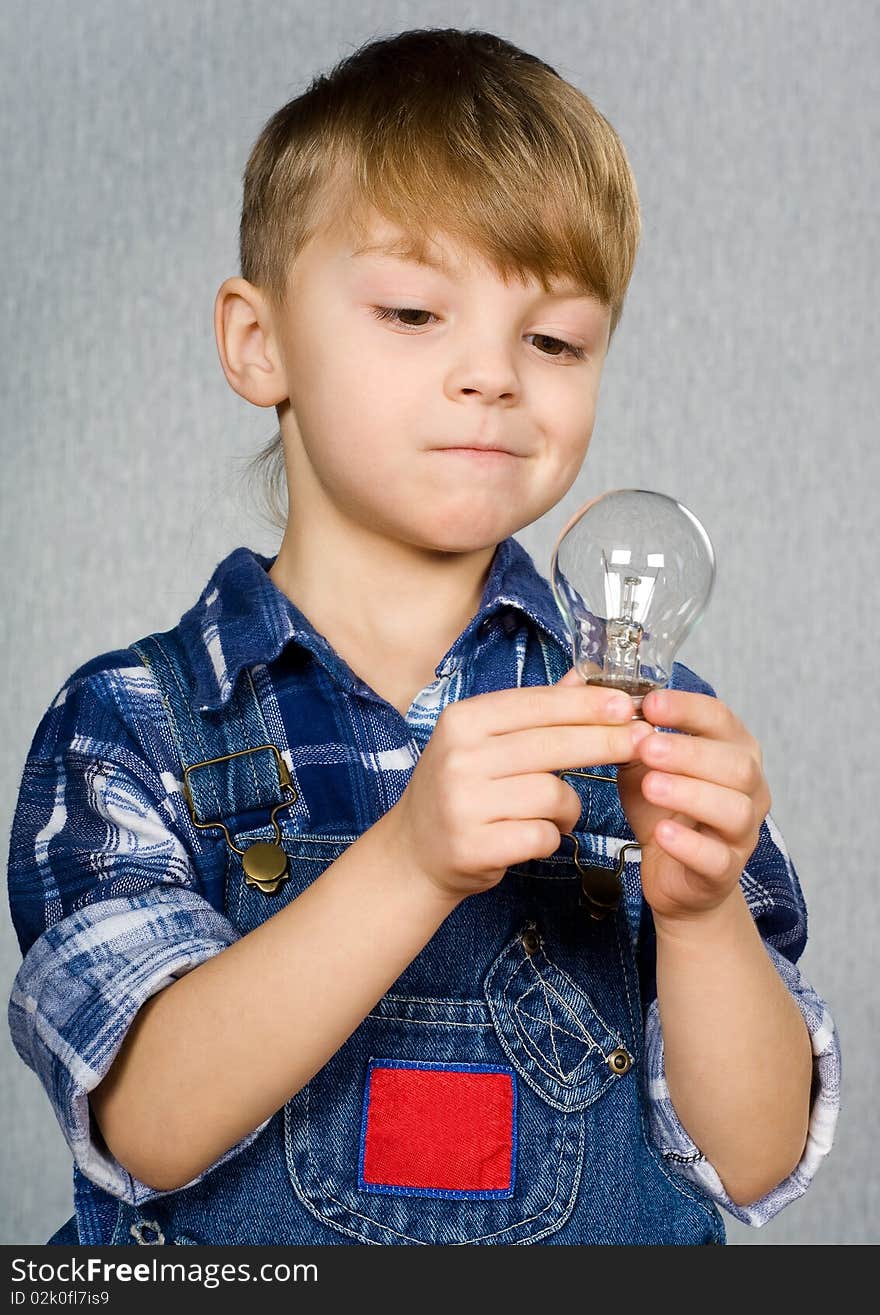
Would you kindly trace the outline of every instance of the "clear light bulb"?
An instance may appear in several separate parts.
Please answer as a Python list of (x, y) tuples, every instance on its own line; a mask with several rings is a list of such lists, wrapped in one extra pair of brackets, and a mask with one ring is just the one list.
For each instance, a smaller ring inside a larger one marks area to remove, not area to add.
[(602, 494), (582, 507), (561, 531), (552, 555), (550, 580), (557, 603), (572, 638), (574, 663), (585, 682), (623, 689), (634, 698), (636, 715), (641, 717), (641, 702), (648, 692), (668, 684), (676, 652), (706, 608), (716, 572), (714, 552), (706, 530), (692, 512), (668, 495), (637, 489), (617, 489)]

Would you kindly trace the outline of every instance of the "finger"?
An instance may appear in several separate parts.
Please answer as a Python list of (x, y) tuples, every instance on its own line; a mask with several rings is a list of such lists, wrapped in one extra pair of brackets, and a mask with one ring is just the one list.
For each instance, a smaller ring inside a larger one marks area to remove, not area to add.
[(505, 869), (520, 863), (526, 853), (534, 857), (550, 857), (560, 845), (560, 834), (554, 823), (541, 819), (499, 821), (488, 824), (484, 829), (481, 853), (483, 863), (490, 869)]
[(644, 698), (642, 712), (647, 721), (694, 735), (703, 735), (711, 738), (752, 745), (753, 740), (743, 724), (722, 701), (712, 696), (686, 691), (664, 689), (652, 691)]
[(697, 778), (753, 796), (760, 790), (764, 779), (760, 765), (744, 746), (693, 735), (674, 735), (652, 734), (639, 744), (639, 757), (642, 762), (663, 771)]
[(483, 748), (484, 757), (480, 762), (481, 771), (490, 779), (500, 779), (526, 773), (562, 771), (632, 761), (639, 738), (652, 733), (643, 723), (632, 722), (621, 726), (599, 725), (580, 725), (540, 726), (488, 737)]
[(489, 783), (487, 791), (479, 802), (481, 806), (479, 821), (483, 823), (510, 820), (545, 819), (553, 822), (563, 834), (575, 828), (583, 807), (582, 800), (573, 787), (551, 773), (526, 773)]
[(573, 685), (574, 686), (583, 685), (585, 682), (575, 666), (572, 666), (559, 681), (556, 682), (556, 687)]
[(576, 684), (541, 685), (492, 691), (448, 704), (441, 714), (468, 742), (476, 742), (488, 736), (503, 735), (533, 727), (602, 724), (625, 724), (632, 719), (634, 711), (632, 699), (628, 695), (595, 686), (589, 686), (580, 681)]
[(739, 844), (756, 826), (755, 809), (751, 798), (738, 791), (692, 778), (652, 771), (647, 772), (642, 782), (642, 791), (648, 801), (662, 808), (681, 813), (696, 822), (712, 828), (729, 845)]
[(716, 882), (724, 878), (728, 872), (731, 860), (730, 850), (722, 840), (709, 834), (691, 829), (671, 819), (664, 819), (655, 827), (654, 840), (662, 849), (689, 869), (709, 881)]

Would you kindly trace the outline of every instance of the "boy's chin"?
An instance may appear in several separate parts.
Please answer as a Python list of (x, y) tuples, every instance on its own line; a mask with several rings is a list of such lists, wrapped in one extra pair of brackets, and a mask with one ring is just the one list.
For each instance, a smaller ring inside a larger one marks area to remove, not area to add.
[(439, 553), (470, 554), (482, 552), (495, 547), (512, 532), (499, 523), (495, 526), (476, 531), (472, 528), (468, 530), (458, 527), (452, 527), (430, 531), (421, 538), (421, 545), (425, 548)]

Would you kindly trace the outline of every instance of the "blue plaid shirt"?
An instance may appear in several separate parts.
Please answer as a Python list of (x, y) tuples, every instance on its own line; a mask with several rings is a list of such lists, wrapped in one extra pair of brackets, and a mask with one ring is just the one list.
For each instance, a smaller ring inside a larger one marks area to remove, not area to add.
[[(79, 667), (63, 685), (36, 730), (26, 761), (12, 826), (8, 874), (11, 913), (23, 957), (10, 994), (8, 1018), (15, 1049), (43, 1083), (76, 1164), (86, 1177), (115, 1196), (138, 1205), (161, 1194), (137, 1180), (111, 1155), (90, 1118), (88, 1094), (104, 1078), (136, 1013), (149, 997), (235, 941), (239, 933), (200, 889), (197, 859), (216, 839), (193, 826), (184, 798), (179, 759), (148, 671), (131, 648), (102, 654)], [(219, 563), (199, 599), (178, 623), (197, 679), (196, 701), (202, 709), (223, 707), (241, 670), (258, 668), (274, 692), (312, 829), (362, 833), (397, 802), (444, 706), (452, 701), (499, 689), (546, 682), (546, 645), (571, 650), (550, 587), (521, 545), (511, 536), (498, 547), (478, 611), (436, 668), (436, 679), (416, 695), (405, 717), (361, 680), (266, 574), (275, 560), (240, 546)], [(650, 1133), (665, 1162), (739, 1220), (758, 1227), (803, 1193), (830, 1147), (839, 1108), (840, 1050), (828, 1008), (795, 967), (806, 943), (806, 910), (796, 874), (771, 816), (740, 881), (768, 954), (797, 1003), (812, 1038), (814, 1087), (807, 1145), (795, 1171), (764, 1198), (744, 1207), (730, 1201), (717, 1173), (679, 1122), (665, 1082), (662, 1034), (652, 970), (644, 973), (645, 1089)], [(635, 864), (627, 864), (624, 897), (634, 949), (648, 924)], [(266, 1122), (225, 1153), (201, 1178), (254, 1142)], [(608, 854), (625, 842), (607, 837)]]

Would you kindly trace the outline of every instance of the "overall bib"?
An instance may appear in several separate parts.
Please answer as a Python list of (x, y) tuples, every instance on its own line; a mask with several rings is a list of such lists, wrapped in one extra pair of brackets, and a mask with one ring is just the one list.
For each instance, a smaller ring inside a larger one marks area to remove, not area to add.
[[(510, 868), (496, 888), (464, 899), (329, 1062), (278, 1112), (250, 1145), (193, 1185), (134, 1206), (111, 1196), (74, 1169), (75, 1215), (51, 1240), (96, 1245), (206, 1244), (307, 1245), (723, 1244), (724, 1224), (715, 1204), (670, 1169), (648, 1137), (642, 1071), (643, 1022), (633, 928), (641, 900), (637, 864), (626, 864), (620, 907), (597, 920), (583, 907), (570, 838), (553, 856)], [(225, 709), (199, 711), (191, 698), (192, 676), (176, 630), (155, 633), (133, 645), (160, 687), (180, 757), (193, 824), (213, 827), (217, 847), (206, 846), (198, 873), (202, 893), (243, 936), (295, 898), (357, 839), (357, 835), (308, 832), (294, 805), (297, 785), (283, 726), (270, 733), (250, 673), (245, 668)], [(614, 837), (631, 838), (614, 785), (573, 780), (585, 803), (576, 835), (581, 862), (613, 869)], [(277, 826), (288, 869), (276, 888), (247, 856), (248, 846), (275, 842)], [(560, 679), (568, 665), (561, 654), (548, 660), (548, 683)]]

